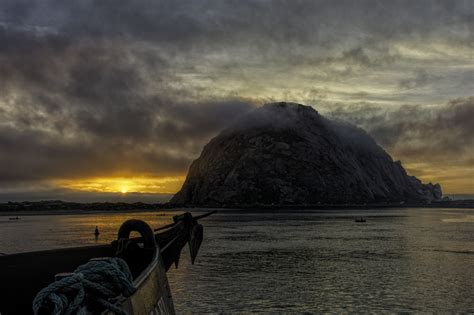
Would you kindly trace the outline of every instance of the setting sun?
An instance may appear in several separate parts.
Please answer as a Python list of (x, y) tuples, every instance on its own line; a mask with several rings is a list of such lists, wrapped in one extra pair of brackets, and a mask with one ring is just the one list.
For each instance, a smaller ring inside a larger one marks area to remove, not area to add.
[(125, 178), (121, 177), (117, 178), (95, 178), (76, 180), (64, 180), (56, 183), (63, 188), (80, 191), (111, 193), (120, 193), (124, 194), (129, 193), (174, 193), (179, 190), (184, 180), (184, 176), (177, 176), (173, 177), (135, 177)]

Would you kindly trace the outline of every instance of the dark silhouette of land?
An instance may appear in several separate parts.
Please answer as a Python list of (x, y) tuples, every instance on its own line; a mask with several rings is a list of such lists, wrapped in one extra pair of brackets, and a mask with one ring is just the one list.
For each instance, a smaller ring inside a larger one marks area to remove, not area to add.
[(180, 191), (175, 194), (171, 202), (198, 207), (211, 207), (232, 206), (236, 208), (263, 204), (269, 206), (276, 205), (290, 205), (295, 207), (333, 204), (354, 205), (352, 204), (423, 203), (442, 200), (442, 190), (440, 184), (424, 183), (407, 173), (400, 161), (396, 161), (368, 134), (364, 130), (345, 122), (327, 119), (311, 107), (294, 103), (280, 102), (267, 104), (250, 112), (210, 141), (204, 148), (200, 156), (191, 165), (185, 181)]
[[(113, 202), (93, 203), (89, 203), (67, 202), (59, 200), (47, 200), (43, 201), (33, 201), (0, 203), (0, 214), (5, 213), (22, 212), (34, 214), (69, 213), (73, 213), (77, 211), (83, 212), (106, 211), (117, 212), (149, 210), (177, 210), (190, 207), (184, 205), (167, 203), (144, 203), (140, 202), (134, 203)], [(261, 205), (257, 204), (238, 207), (234, 205), (230, 206), (223, 205), (217, 208), (230, 209), (248, 209), (271, 210), (277, 210), (281, 209), (296, 210), (325, 209), (363, 209), (386, 208), (474, 208), (474, 199), (453, 200), (447, 199), (439, 201), (433, 201), (429, 203), (384, 203), (362, 204), (314, 204), (292, 205)]]

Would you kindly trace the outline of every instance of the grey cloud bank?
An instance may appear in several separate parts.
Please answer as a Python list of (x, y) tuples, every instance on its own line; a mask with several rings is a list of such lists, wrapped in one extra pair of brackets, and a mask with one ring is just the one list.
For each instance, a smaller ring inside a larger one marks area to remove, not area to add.
[[(101, 176), (126, 176), (137, 174), (155, 176), (182, 175), (207, 141), (249, 109), (267, 102), (283, 100), (310, 104), (330, 115), (351, 121), (366, 129), (391, 153), (418, 172), (428, 164), (430, 180), (439, 181), (432, 170), (441, 166), (472, 170), (473, 117), (472, 85), (474, 78), (474, 1), (155, 1), (141, 0), (130, 2), (103, 1), (3, 0), (0, 6), (0, 190), (10, 187), (28, 188), (33, 182)], [(464, 185), (463, 192), (474, 190)]]

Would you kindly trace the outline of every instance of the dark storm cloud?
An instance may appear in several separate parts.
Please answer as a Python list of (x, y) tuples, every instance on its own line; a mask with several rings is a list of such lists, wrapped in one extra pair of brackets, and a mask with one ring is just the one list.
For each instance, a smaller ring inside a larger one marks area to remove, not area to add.
[(407, 159), (412, 158), (433, 160), (450, 159), (454, 157), (458, 160), (463, 159), (466, 166), (472, 164), (472, 158), (474, 143), (474, 97), (459, 99), (455, 99), (444, 105), (428, 107), (417, 105), (408, 105), (391, 108), (386, 108), (375, 105), (340, 105), (329, 109), (328, 115), (351, 122), (366, 129), (383, 147)]
[(339, 62), (348, 63), (349, 65), (360, 66), (370, 68), (380, 66), (394, 61), (398, 57), (389, 51), (388, 47), (379, 46), (381, 47), (371, 47), (370, 53), (362, 47), (356, 47), (349, 50), (343, 52), (339, 57), (333, 58), (328, 58), (323, 61), (328, 63)]
[[(273, 94), (294, 88), (295, 92), (281, 95), (301, 95), (297, 88), (308, 91), (308, 97), (330, 102), (335, 92), (347, 99), (370, 97), (370, 93), (356, 86), (359, 80), (357, 73), (378, 72), (391, 65), (402, 63), (409, 71), (395, 76), (387, 85), (403, 90), (414, 90), (437, 83), (441, 77), (435, 70), (412, 70), (440, 64), (439, 59), (457, 62), (473, 47), (474, 38), (472, 1), (225, 1), (92, 0), (76, 1), (41, 0), (2, 0), (0, 8), (0, 182), (131, 174), (137, 173), (154, 175), (183, 174), (191, 161), (211, 137), (258, 103), (281, 97)], [(366, 128), (384, 145), (414, 156), (415, 144), (433, 140), (430, 153), (452, 145), (451, 151), (462, 152), (463, 141), (472, 141), (472, 131), (462, 118), (471, 115), (472, 100), (463, 99), (433, 111), (413, 105), (394, 110), (375, 105), (338, 108), (352, 111), (351, 115), (339, 114)], [(418, 42), (448, 45), (452, 51), (432, 56), (417, 46)], [(374, 86), (391, 74), (382, 73), (368, 82)], [(381, 100), (393, 100), (393, 95), (384, 94), (376, 97)], [(331, 81), (347, 85), (343, 88), (330, 86)], [(463, 76), (469, 81), (472, 75), (468, 68)], [(416, 59), (422, 66), (413, 67), (410, 60)], [(329, 109), (336, 116), (338, 107)]]
[(419, 1), (398, 1), (382, 2), (373, 0), (359, 1), (214, 1), (168, 1), (138, 0), (118, 3), (112, 0), (95, 1), (91, 0), (84, 1), (30, 0), (23, 1), (7, 0), (2, 2), (0, 18), (8, 23), (23, 25), (48, 27), (75, 37), (131, 38), (162, 43), (168, 45), (181, 45), (191, 47), (209, 47), (213, 49), (224, 42), (236, 45), (249, 44), (264, 47), (272, 43), (286, 44), (278, 50), (297, 50), (300, 45), (318, 44), (323, 48), (340, 43), (343, 36), (347, 46), (365, 36), (365, 43), (376, 40), (433, 35), (448, 27), (458, 27), (464, 29), (471, 34), (451, 34), (454, 40), (460, 40), (459, 35), (466, 41), (473, 38), (472, 17), (472, 1), (437, 1), (433, 0)]
[(408, 78), (402, 79), (399, 82), (399, 87), (402, 89), (411, 89), (420, 88), (426, 86), (434, 81), (441, 79), (441, 77), (439, 76), (433, 75), (429, 73), (425, 70), (424, 69), (420, 69), (415, 72), (412, 76)]
[[(159, 175), (181, 174), (185, 172), (192, 158), (196, 156), (207, 140), (238, 116), (249, 109), (251, 105), (239, 101), (225, 102), (186, 104), (170, 103), (166, 106), (151, 107), (147, 110), (138, 107), (118, 108), (109, 108), (106, 115), (99, 115), (94, 111), (83, 110), (61, 118), (51, 118), (51, 114), (47, 120), (66, 119), (70, 124), (61, 131), (42, 130), (41, 122), (36, 119), (21, 127), (0, 127), (0, 150), (0, 179), (4, 181), (21, 180), (37, 180), (51, 178), (76, 178), (84, 176), (131, 175), (136, 174)], [(22, 117), (17, 117), (15, 122), (21, 121)], [(36, 105), (31, 110), (39, 110)], [(195, 113), (198, 106), (199, 114)], [(192, 112), (186, 111), (192, 107)]]
[[(186, 171), (191, 159), (197, 154), (205, 141), (237, 116), (250, 108), (249, 103), (238, 100), (216, 100), (204, 102), (184, 102), (173, 96), (168, 85), (173, 76), (168, 71), (168, 65), (157, 57), (151, 57), (149, 52), (135, 50), (116, 42), (101, 40), (83, 40), (78, 42), (62, 36), (47, 34), (40, 37), (34, 33), (0, 28), (0, 40), (5, 44), (0, 51), (0, 78), (4, 83), (0, 88), (3, 104), (0, 108), (1, 121), (9, 123), (0, 127), (0, 165), (0, 179), (4, 181), (107, 175), (140, 173), (157, 175), (180, 174)], [(152, 92), (147, 91), (151, 83), (153, 87)]]
[(3, 181), (104, 175), (117, 173), (176, 174), (185, 172), (191, 158), (197, 154), (205, 141), (241, 113), (249, 109), (250, 104), (240, 101), (215, 101), (189, 103), (173, 100), (172, 96), (164, 93), (160, 76), (152, 82), (160, 93), (146, 94), (145, 88), (149, 75), (141, 69), (148, 66), (153, 67), (154, 75), (165, 73), (159, 67), (163, 64), (156, 60), (134, 59), (137, 55), (121, 49), (109, 49), (109, 43), (83, 43), (62, 42), (59, 49), (52, 49), (47, 40), (39, 40), (30, 34), (10, 34), (15, 39), (8, 49), (15, 53), (0, 53), (0, 74), (2, 81), (2, 100), (6, 105), (1, 107), (0, 116), (2, 121), (9, 124), (0, 126), (0, 165), (0, 177)]

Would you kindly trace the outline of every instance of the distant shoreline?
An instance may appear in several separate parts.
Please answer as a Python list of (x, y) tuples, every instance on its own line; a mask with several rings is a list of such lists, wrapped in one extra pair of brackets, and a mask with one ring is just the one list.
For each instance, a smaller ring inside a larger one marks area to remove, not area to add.
[(151, 209), (140, 209), (118, 210), (83, 210), (78, 209), (74, 210), (28, 210), (6, 211), (0, 211), (0, 217), (6, 217), (4, 216), (13, 217), (27, 216), (56, 215), (86, 215), (95, 214), (99, 215), (108, 214), (132, 213), (149, 212), (177, 212), (177, 209), (159, 209), (155, 210)]
[(108, 214), (150, 212), (157, 212), (198, 211), (214, 210), (231, 211), (248, 211), (257, 210), (266, 212), (295, 211), (328, 210), (359, 210), (382, 209), (405, 208), (449, 208), (474, 209), (474, 200), (457, 200), (433, 202), (428, 204), (393, 203), (389, 204), (354, 204), (332, 205), (255, 205), (249, 206), (215, 207), (181, 206), (165, 204), (154, 204), (136, 203), (132, 204), (120, 203), (99, 203), (89, 204), (71, 203), (59, 201), (49, 202), (36, 202), (14, 203), (0, 204), (0, 216), (43, 215), (70, 215), (93, 214)]

